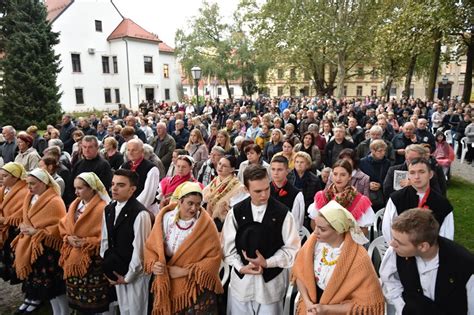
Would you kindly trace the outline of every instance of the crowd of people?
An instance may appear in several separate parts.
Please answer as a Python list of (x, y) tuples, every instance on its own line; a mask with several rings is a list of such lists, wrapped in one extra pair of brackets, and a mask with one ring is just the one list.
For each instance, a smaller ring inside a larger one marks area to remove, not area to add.
[[(299, 299), (294, 306), (297, 314), (384, 314), (386, 307), (395, 314), (474, 314), (474, 255), (453, 241), (455, 225), (453, 207), (446, 195), (452, 161), (461, 155), (461, 139), (467, 145), (466, 162), (474, 166), (474, 126), (471, 106), (454, 100), (434, 102), (411, 99), (383, 101), (374, 97), (359, 99), (261, 97), (236, 100), (208, 100), (202, 107), (189, 103), (151, 103), (134, 111), (121, 104), (117, 110), (81, 118), (66, 114), (58, 125), (49, 125), (43, 133), (33, 124), (24, 131), (17, 131), (14, 126), (3, 126), (0, 141), (0, 276), (11, 285), (22, 284), (24, 299), (16, 314), (31, 314), (49, 301), (54, 314), (114, 314), (117, 304), (121, 314), (283, 314), (285, 296), (290, 282), (298, 289)], [(371, 228), (382, 208), (382, 237), (390, 247), (376, 271), (367, 251)], [(230, 268), (230, 280), (222, 281), (222, 265)], [(454, 140), (449, 144), (446, 135)]]

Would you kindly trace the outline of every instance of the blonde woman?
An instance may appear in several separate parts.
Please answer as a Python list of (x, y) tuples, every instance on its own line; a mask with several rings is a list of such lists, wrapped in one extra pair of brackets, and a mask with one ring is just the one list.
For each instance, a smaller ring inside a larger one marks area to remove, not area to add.
[(208, 159), (208, 150), (204, 140), (201, 131), (195, 127), (190, 133), (189, 141), (184, 148), (194, 160), (195, 164), (194, 165), (193, 172), (196, 176), (199, 170), (204, 162)]
[(230, 141), (230, 137), (227, 131), (223, 130), (221, 130), (217, 132), (216, 141), (215, 145), (222, 147), (225, 151), (226, 156), (227, 155), (231, 155), (236, 156), (236, 154), (235, 150), (232, 146)]

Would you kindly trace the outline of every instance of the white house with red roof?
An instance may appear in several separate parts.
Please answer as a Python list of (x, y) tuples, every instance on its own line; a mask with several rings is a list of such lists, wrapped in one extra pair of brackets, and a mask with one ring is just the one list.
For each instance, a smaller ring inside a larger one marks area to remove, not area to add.
[(135, 109), (144, 100), (177, 101), (181, 82), (177, 61), (173, 48), (161, 41), (157, 35), (147, 31), (130, 19), (124, 17), (111, 0), (44, 0), (48, 13), (48, 18), (52, 24), (53, 31), (60, 33), (60, 43), (55, 46), (56, 53), (60, 55), (62, 69), (58, 76), (58, 83), (62, 92), (61, 103), (63, 110), (67, 112), (84, 111), (95, 109), (102, 110), (117, 109), (117, 104), (121, 103)]

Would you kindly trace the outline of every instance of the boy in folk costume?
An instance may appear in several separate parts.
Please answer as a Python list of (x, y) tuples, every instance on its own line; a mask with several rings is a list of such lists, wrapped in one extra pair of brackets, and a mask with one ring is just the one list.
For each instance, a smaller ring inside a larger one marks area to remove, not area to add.
[(450, 240), (439, 235), (439, 225), (438, 221), (431, 211), (417, 208), (405, 211), (393, 220), (392, 231), (393, 238), (382, 262), (380, 273), (384, 295), (388, 303), (394, 306), (397, 314), (443, 315), (474, 314), (474, 255), (464, 248)]
[(148, 301), (150, 276), (144, 273), (143, 266), (143, 255), (145, 242), (151, 230), (152, 224), (152, 214), (133, 196), (138, 182), (137, 174), (130, 170), (120, 169), (115, 172), (112, 182), (112, 197), (114, 201), (105, 207), (102, 229), (102, 234), (100, 254), (104, 259), (103, 266), (104, 272), (111, 284), (115, 286), (121, 315), (139, 315), (146, 314)]
[(287, 268), (291, 268), (300, 245), (298, 230), (293, 217), (286, 206), (270, 196), (270, 182), (268, 178), (266, 168), (260, 165), (251, 165), (244, 171), (244, 185), (251, 196), (236, 205), (229, 211), (223, 226), (223, 243), (224, 261), (233, 267), (229, 288), (227, 314), (282, 314), (284, 296), (289, 281)]
[(418, 207), (421, 208), (430, 209), (440, 226), (439, 234), (442, 236), (452, 240), (454, 236), (454, 225), (453, 208), (448, 199), (435, 191), (430, 189), (430, 180), (433, 175), (430, 164), (426, 159), (413, 159), (408, 166), (408, 177), (411, 184), (408, 186), (391, 194), (390, 198), (387, 203), (382, 224), (382, 228), (383, 236), (388, 244), (392, 239), (391, 228), (392, 223), (395, 218), (406, 210)]

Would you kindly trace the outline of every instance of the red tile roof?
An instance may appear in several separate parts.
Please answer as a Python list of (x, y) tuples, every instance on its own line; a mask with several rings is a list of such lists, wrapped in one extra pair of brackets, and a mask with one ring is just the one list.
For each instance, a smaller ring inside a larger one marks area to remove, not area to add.
[(157, 36), (147, 31), (137, 24), (130, 19), (127, 18), (122, 20), (122, 21), (109, 36), (107, 39), (112, 40), (126, 37), (144, 40), (160, 43), (161, 41)]
[(165, 52), (174, 53), (175, 50), (164, 42), (161, 42), (159, 45), (159, 51), (161, 52)]
[(75, 0), (45, 0), (45, 4), (47, 8), (47, 19), (51, 22), (53, 22), (63, 11), (67, 9), (67, 7)]

